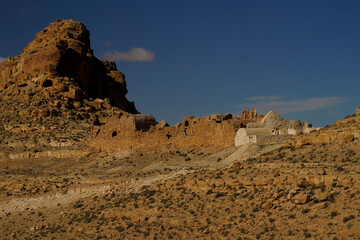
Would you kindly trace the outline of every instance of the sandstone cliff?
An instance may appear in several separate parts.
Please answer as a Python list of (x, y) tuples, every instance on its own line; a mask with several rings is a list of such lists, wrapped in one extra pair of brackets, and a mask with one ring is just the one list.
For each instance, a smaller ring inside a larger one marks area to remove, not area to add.
[(22, 101), (27, 101), (31, 99), (57, 99), (70, 102), (97, 99), (95, 98), (104, 99), (113, 106), (117, 107), (124, 111), (132, 113), (138, 113), (133, 102), (129, 102), (126, 98), (127, 90), (124, 74), (117, 70), (115, 63), (105, 61), (101, 61), (93, 55), (93, 51), (90, 46), (89, 32), (82, 23), (71, 20), (56, 20), (36, 35), (33, 41), (27, 45), (19, 56), (11, 57), (0, 63), (0, 95), (3, 100), (15, 99)]

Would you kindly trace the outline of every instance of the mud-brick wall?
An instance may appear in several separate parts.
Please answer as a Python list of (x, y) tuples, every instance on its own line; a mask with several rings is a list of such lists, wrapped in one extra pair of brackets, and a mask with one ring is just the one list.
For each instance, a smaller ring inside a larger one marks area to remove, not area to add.
[(161, 127), (157, 125), (152, 125), (149, 130), (137, 130), (136, 123), (132, 116), (124, 116), (120, 118), (106, 118), (100, 119), (101, 126), (93, 126), (92, 133), (92, 139), (88, 142), (93, 147), (104, 150), (127, 150), (141, 148), (151, 148), (160, 146), (173, 145), (181, 147), (191, 146), (198, 147), (221, 146), (233, 146), (236, 132), (239, 129), (232, 119), (219, 122), (213, 121), (209, 118), (185, 118), (183, 122), (171, 127)]

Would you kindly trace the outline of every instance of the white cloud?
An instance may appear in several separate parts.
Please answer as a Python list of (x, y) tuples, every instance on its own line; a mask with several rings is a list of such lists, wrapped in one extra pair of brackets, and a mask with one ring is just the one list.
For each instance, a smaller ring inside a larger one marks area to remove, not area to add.
[(0, 62), (2, 62), (6, 60), (6, 58), (0, 56)]
[(281, 99), (281, 96), (257, 96), (255, 97), (251, 97), (244, 100), (251, 101), (269, 101)]
[(134, 61), (143, 62), (154, 61), (155, 57), (154, 58), (154, 54), (152, 51), (141, 48), (133, 47), (135, 48), (131, 48), (128, 52), (121, 52), (115, 51), (105, 52), (104, 56), (103, 58), (107, 60), (114, 61)]
[(280, 113), (289, 113), (309, 111), (327, 108), (335, 106), (335, 105), (349, 101), (351, 99), (344, 97), (317, 97), (301, 99), (287, 101), (285, 100), (280, 100), (280, 97), (276, 98), (273, 96), (263, 96), (259, 97), (248, 98), (247, 100), (253, 100), (257, 102), (245, 104), (238, 107), (256, 108), (258, 112), (262, 113), (266, 113), (272, 110), (274, 110)]

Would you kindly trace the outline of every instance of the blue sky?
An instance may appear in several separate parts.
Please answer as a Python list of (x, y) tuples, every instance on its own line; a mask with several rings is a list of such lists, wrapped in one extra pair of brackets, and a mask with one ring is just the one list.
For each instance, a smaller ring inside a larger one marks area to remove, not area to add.
[(317, 126), (324, 126), (355, 112), (355, 107), (360, 105), (359, 91), (360, 85), (360, 1), (305, 1), (267, 1), (240, 0), (232, 1), (193, 0), (173, 1), (148, 0), (138, 1), (39, 1), (24, 0), (2, 3), (0, 27), (1, 31), (0, 46), (0, 57), (17, 56), (28, 42), (32, 41), (34, 35), (56, 19), (73, 19), (84, 23), (91, 32), (91, 45), (96, 56), (101, 59), (110, 59), (115, 60), (119, 70), (125, 73), (129, 91), (128, 98), (135, 103), (138, 110), (145, 114), (153, 114), (159, 122), (164, 119), (173, 124), (180, 121), (187, 115), (203, 116), (215, 113), (231, 113), (236, 116), (245, 108), (257, 108), (260, 113), (265, 113), (270, 110), (276, 110), (285, 118), (307, 121)]

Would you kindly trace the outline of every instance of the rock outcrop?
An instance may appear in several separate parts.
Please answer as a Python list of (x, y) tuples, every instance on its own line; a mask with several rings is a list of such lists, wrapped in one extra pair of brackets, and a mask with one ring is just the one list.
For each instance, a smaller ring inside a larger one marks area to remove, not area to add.
[(0, 91), (2, 100), (14, 99), (22, 101), (27, 101), (30, 99), (57, 99), (72, 102), (86, 99), (90, 101), (97, 98), (102, 99), (106, 99), (111, 105), (119, 108), (124, 111), (132, 113), (138, 113), (133, 102), (129, 102), (126, 98), (127, 90), (124, 74), (117, 70), (115, 63), (105, 61), (101, 61), (93, 55), (93, 51), (90, 46), (89, 32), (82, 23), (71, 20), (56, 20), (36, 35), (33, 41), (27, 45), (19, 56), (11, 57), (0, 63)]
[(247, 125), (248, 128), (264, 128), (271, 129), (286, 130), (291, 129), (298, 130), (302, 130), (313, 127), (311, 126), (313, 125), (306, 123), (308, 122), (302, 122), (298, 120), (286, 120), (281, 117), (278, 113), (274, 111), (271, 111), (267, 114), (266, 114), (262, 120), (258, 122), (252, 122)]
[(286, 128), (302, 128), (300, 127), (305, 124), (307, 123), (302, 124), (301, 122), (297, 120), (286, 120), (281, 117), (278, 113), (274, 111), (270, 111), (261, 121), (257, 122), (249, 123), (247, 127), (252, 128), (279, 128), (277, 129)]

